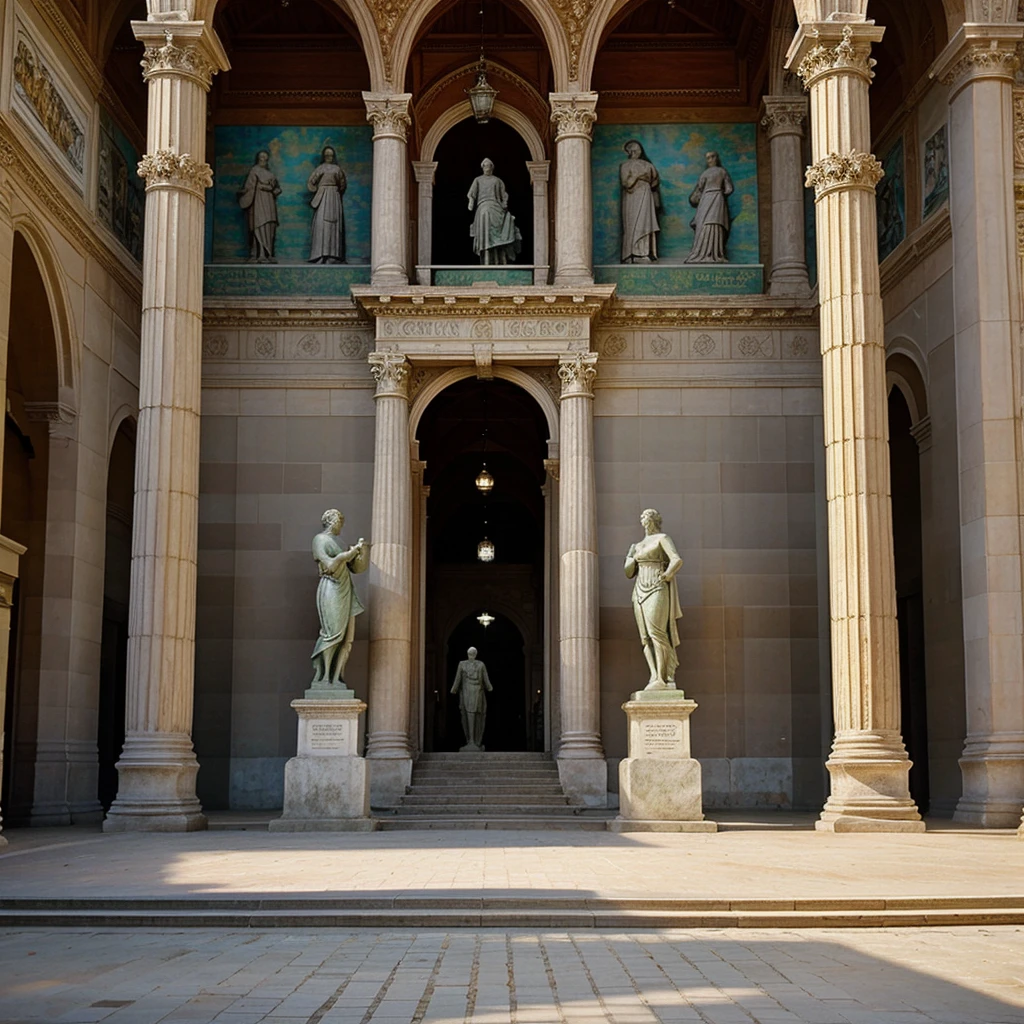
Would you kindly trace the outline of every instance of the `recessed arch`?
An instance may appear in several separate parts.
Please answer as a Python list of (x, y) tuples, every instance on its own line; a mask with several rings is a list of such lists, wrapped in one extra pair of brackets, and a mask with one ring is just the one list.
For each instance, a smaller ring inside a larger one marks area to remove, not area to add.
[(909, 339), (901, 338), (887, 347), (886, 368), (887, 393), (891, 392), (894, 387), (898, 389), (905, 400), (911, 416), (912, 424), (916, 425), (929, 415), (926, 382), (921, 367), (920, 357), (915, 345)]
[(110, 418), (108, 429), (107, 454), (109, 459), (119, 431), (123, 426), (128, 433), (134, 433), (137, 428), (138, 408), (125, 402), (119, 406)]
[[(510, 105), (497, 100), (494, 105), (493, 116), (512, 127), (523, 139), (529, 149), (532, 161), (542, 161), (546, 159), (543, 140), (534, 125), (521, 111)], [(432, 161), (437, 147), (446, 133), (457, 124), (473, 116), (470, 102), (466, 100), (452, 106), (438, 117), (431, 126), (424, 138), (421, 148), (421, 160)]]
[(633, 0), (597, 0), (590, 13), (580, 45), (576, 81), (579, 89), (586, 92), (590, 87), (596, 58), (610, 23), (621, 10)]
[[(553, 397), (541, 383), (529, 374), (514, 367), (494, 366), (494, 376), (518, 386), (531, 395), (540, 407), (548, 426), (549, 441), (557, 442), (559, 434), (559, 413)], [(457, 382), (477, 375), (475, 365), (450, 368), (425, 385), (415, 397), (411, 406), (409, 420), (410, 440), (416, 441), (421, 418), (432, 401), (446, 389)]]

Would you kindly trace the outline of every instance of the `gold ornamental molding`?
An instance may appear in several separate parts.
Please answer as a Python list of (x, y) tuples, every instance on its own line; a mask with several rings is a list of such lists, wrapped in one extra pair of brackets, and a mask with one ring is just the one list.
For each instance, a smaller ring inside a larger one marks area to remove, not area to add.
[(872, 192), (884, 175), (883, 167), (873, 154), (852, 151), (847, 154), (829, 153), (807, 169), (805, 183), (808, 188), (813, 187), (815, 191), (816, 201), (835, 190), (858, 188)]
[(598, 324), (599, 328), (637, 329), (747, 327), (773, 329), (787, 328), (816, 329), (819, 321), (819, 310), (817, 304), (790, 305), (745, 305), (713, 306), (709, 304), (697, 306), (668, 306), (665, 300), (659, 300), (659, 304), (644, 304), (642, 300), (617, 300), (603, 310)]
[(205, 330), (233, 330), (302, 329), (329, 330), (356, 327), (370, 328), (370, 322), (360, 309), (348, 298), (342, 299), (337, 306), (326, 308), (289, 308), (278, 305), (267, 307), (256, 305), (250, 300), (238, 300), (246, 305), (213, 305), (224, 300), (208, 298), (204, 304), (203, 323)]
[(818, 43), (811, 47), (797, 68), (797, 74), (802, 79), (805, 89), (810, 89), (813, 84), (824, 76), (839, 73), (848, 73), (857, 75), (865, 79), (869, 84), (874, 75), (873, 68), (877, 62), (870, 57), (870, 41), (857, 41), (852, 27), (848, 24), (843, 30), (842, 39), (834, 45)]
[(435, 320), (473, 318), (565, 317), (595, 319), (614, 294), (614, 285), (591, 285), (578, 290), (565, 291), (556, 288), (528, 287), (521, 289), (501, 287), (486, 291), (478, 287), (444, 289), (435, 287), (415, 286), (388, 293), (372, 286), (356, 285), (351, 288), (353, 297), (367, 315), (377, 318), (382, 317)]
[(165, 149), (152, 154), (144, 155), (138, 164), (138, 175), (146, 181), (146, 191), (158, 188), (169, 188), (187, 191), (201, 199), (205, 199), (205, 191), (213, 186), (213, 171), (208, 163), (197, 161), (189, 154), (178, 154)]

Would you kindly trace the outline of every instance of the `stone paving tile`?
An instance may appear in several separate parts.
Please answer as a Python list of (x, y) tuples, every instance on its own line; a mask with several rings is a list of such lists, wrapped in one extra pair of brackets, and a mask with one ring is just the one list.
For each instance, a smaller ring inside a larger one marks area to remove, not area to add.
[(82, 929), (0, 929), (0, 1024), (173, 1024), (593, 1024), (1024, 1024), (1024, 926), (920, 929), (782, 930), (580, 932), (359, 930), (299, 929), (294, 931), (146, 930), (138, 933)]

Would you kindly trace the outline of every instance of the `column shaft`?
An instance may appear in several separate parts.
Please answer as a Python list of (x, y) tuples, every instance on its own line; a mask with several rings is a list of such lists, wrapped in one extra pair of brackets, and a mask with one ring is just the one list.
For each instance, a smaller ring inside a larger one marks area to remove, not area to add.
[(556, 125), (555, 268), (555, 284), (593, 284), (592, 238), (591, 140), (597, 99), (596, 92), (551, 94), (552, 119)]
[(137, 37), (147, 44), (143, 65), (149, 88), (148, 149), (139, 169), (147, 184), (138, 434), (129, 627), (126, 741), (118, 766), (120, 790), (103, 826), (108, 831), (145, 830), (174, 831), (206, 827), (194, 789), (198, 766), (191, 740), (193, 701), (196, 586), (203, 259), (205, 192), (213, 178), (205, 161), (206, 98), (213, 72), (228, 65), (222, 51), (203, 22), (150, 21), (132, 23)]
[(417, 239), (417, 257), (416, 278), (418, 284), (427, 286), (431, 284), (430, 266), (432, 262), (432, 194), (437, 163), (432, 161), (413, 162), (413, 170), (418, 186)]
[(769, 292), (772, 296), (791, 297), (807, 297), (810, 291), (805, 249), (805, 228), (802, 162), (802, 143), (808, 103), (803, 97), (771, 96), (764, 98), (765, 113), (761, 123), (768, 135), (771, 155), (772, 211), (772, 264)]
[(533, 192), (533, 215), (534, 249), (533, 256), (535, 285), (547, 285), (549, 278), (549, 236), (548, 203), (550, 165), (549, 161), (528, 161), (527, 166), (529, 170)]
[(1022, 642), (1021, 483), (1020, 361), (1019, 357), (1020, 293), (1014, 225), (1012, 88), (1017, 61), (1015, 49), (1024, 25), (971, 25), (958, 32), (936, 63), (935, 71), (951, 89), (950, 131), (955, 351), (967, 733), (962, 759), (963, 789), (954, 820), (989, 827), (1015, 827), (1019, 822), (1024, 793), (1024, 649)]
[(828, 515), (833, 691), (835, 738), (828, 764), (832, 789), (817, 828), (838, 831), (921, 831), (924, 827), (908, 789), (909, 762), (900, 734), (899, 675), (889, 471), (882, 308), (878, 269), (874, 188), (883, 172), (871, 153), (868, 99), (870, 45), (881, 38), (882, 30), (863, 22), (821, 22), (800, 28), (788, 58), (811, 92), (813, 164), (807, 171), (807, 184), (816, 190)]
[(559, 568), (559, 624), (561, 736), (557, 762), (564, 791), (574, 802), (591, 806), (607, 805), (607, 773), (600, 733), (600, 706), (598, 556), (593, 427), (593, 380), (596, 375), (596, 354), (578, 355), (558, 366), (562, 387), (560, 423)]
[(407, 387), (409, 368), (404, 356), (373, 352), (370, 357), (371, 370), (376, 380), (376, 422), (369, 597), (369, 718), (366, 756), (370, 763), (371, 805), (378, 807), (395, 806), (410, 784), (412, 761), (409, 740), (409, 707), (412, 625), (412, 496)]
[(367, 108), (367, 120), (373, 124), (373, 176), (371, 226), (371, 280), (374, 285), (402, 285), (408, 283), (408, 257), (407, 252), (409, 215), (407, 189), (407, 131), (411, 121), (408, 111), (411, 94), (364, 93), (363, 98)]

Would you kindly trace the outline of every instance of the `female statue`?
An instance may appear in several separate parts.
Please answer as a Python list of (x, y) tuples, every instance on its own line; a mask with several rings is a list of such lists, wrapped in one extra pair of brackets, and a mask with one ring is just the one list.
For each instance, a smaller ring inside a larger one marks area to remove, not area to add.
[(282, 191), (277, 178), (269, 168), (269, 152), (262, 150), (256, 154), (255, 161), (242, 188), (238, 193), (238, 201), (241, 208), (247, 211), (250, 247), (250, 262), (275, 262), (275, 245), (278, 222), (277, 199)]
[(649, 262), (657, 259), (657, 234), (660, 229), (656, 213), (660, 207), (660, 180), (657, 170), (647, 158), (642, 146), (637, 140), (631, 140), (623, 147), (629, 159), (620, 164), (622, 235), (621, 244), (621, 259), (622, 263), (639, 262)]
[(721, 165), (718, 153), (713, 151), (706, 154), (707, 169), (703, 172), (689, 198), (690, 205), (697, 208), (691, 225), (695, 233), (692, 249), (684, 262), (689, 263), (727, 263), (726, 244), (731, 224), (727, 198), (735, 189), (728, 173)]
[(645, 509), (639, 518), (646, 534), (641, 541), (630, 546), (624, 565), (626, 577), (635, 580), (632, 601), (636, 620), (650, 672), (650, 680), (645, 689), (675, 689), (674, 675), (679, 663), (676, 650), (680, 642), (676, 620), (682, 616), (675, 578), (683, 563), (671, 538), (661, 531), (663, 517), (654, 509)]
[(314, 193), (311, 202), (314, 213), (312, 223), (309, 262), (318, 263), (343, 263), (345, 259), (345, 239), (344, 216), (342, 197), (347, 187), (346, 175), (336, 161), (336, 153), (333, 147), (327, 146), (322, 150), (321, 163), (308, 178), (308, 190)]
[(313, 539), (312, 552), (319, 569), (320, 579), (317, 592), (317, 608), (320, 620), (320, 634), (311, 657), (314, 669), (313, 690), (344, 686), (343, 674), (353, 645), (356, 616), (364, 611), (353, 584), (350, 574), (364, 572), (369, 566), (369, 545), (361, 538), (350, 548), (343, 550), (338, 542), (338, 536), (344, 524), (344, 516), (336, 509), (329, 509), (322, 516), (323, 531)]
[(476, 214), (469, 232), (473, 238), (473, 250), (482, 265), (504, 265), (514, 261), (521, 248), (522, 238), (514, 217), (508, 210), (508, 197), (503, 181), (494, 174), (494, 163), (486, 157), (481, 164), (483, 174), (475, 178), (468, 193), (468, 209)]

